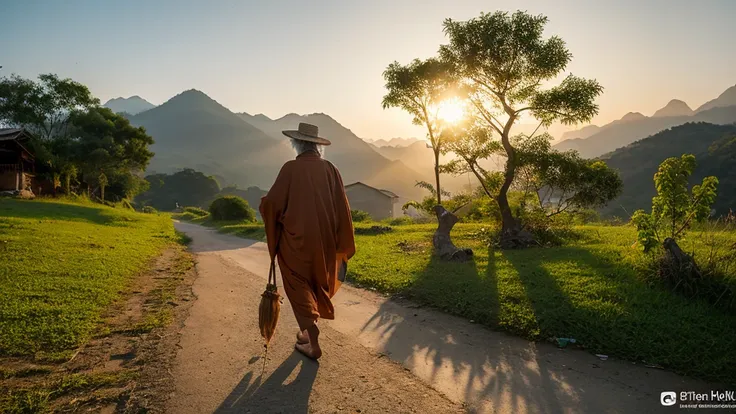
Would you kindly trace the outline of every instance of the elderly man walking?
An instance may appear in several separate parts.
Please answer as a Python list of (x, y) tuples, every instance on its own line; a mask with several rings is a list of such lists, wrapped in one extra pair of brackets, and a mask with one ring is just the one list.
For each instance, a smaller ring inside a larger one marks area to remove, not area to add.
[(285, 291), (296, 317), (300, 330), (297, 334), (296, 349), (312, 359), (319, 359), (322, 354), (317, 323), (319, 319), (334, 319), (335, 313), (331, 299), (340, 287), (348, 261), (355, 253), (354, 235), (351, 214), (340, 173), (334, 165), (321, 157), (323, 147), (332, 143), (319, 135), (318, 127), (300, 122), (298, 130), (282, 131), (290, 139), (297, 154), (296, 159), (284, 164), (275, 182), (266, 196), (261, 199), (260, 211), (264, 221), (271, 260), (278, 259)]

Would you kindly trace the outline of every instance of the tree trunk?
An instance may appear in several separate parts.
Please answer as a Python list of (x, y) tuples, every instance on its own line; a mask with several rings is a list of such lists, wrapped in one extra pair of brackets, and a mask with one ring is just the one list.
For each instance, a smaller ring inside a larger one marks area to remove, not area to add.
[(505, 171), (504, 182), (500, 188), (497, 200), (501, 214), (502, 222), (502, 229), (500, 239), (500, 248), (505, 249), (524, 248), (534, 243), (533, 235), (527, 231), (523, 230), (519, 221), (514, 217), (508, 201), (508, 192), (514, 179), (516, 163), (514, 151), (508, 139), (508, 134), (502, 137), (502, 142), (507, 154), (507, 161)]
[(459, 249), (452, 243), (450, 235), (451, 230), (458, 221), (458, 217), (453, 214), (440, 205), (436, 205), (434, 209), (439, 223), (438, 228), (433, 237), (434, 252), (444, 260), (453, 261), (464, 262), (471, 259), (473, 255), (472, 249)]
[(435, 157), (435, 167), (434, 167), (436, 183), (436, 188), (435, 186), (437, 197), (437, 204), (441, 206), (441, 192), (440, 183), (439, 160), (439, 152), (437, 148), (433, 148)]
[(663, 243), (663, 247), (667, 252), (667, 256), (679, 271), (689, 273), (690, 278), (702, 278), (702, 273), (692, 257), (681, 249), (674, 239), (670, 238), (666, 238)]

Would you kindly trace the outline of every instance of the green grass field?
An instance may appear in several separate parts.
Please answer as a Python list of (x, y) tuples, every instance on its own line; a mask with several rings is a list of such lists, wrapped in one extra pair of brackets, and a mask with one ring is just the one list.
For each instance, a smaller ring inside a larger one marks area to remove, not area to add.
[[(354, 283), (389, 293), (399, 293), (419, 302), (528, 339), (545, 340), (555, 337), (573, 337), (582, 346), (593, 352), (664, 366), (670, 369), (702, 378), (736, 384), (736, 316), (703, 302), (688, 300), (657, 287), (648, 286), (641, 276), (642, 253), (632, 246), (637, 236), (632, 227), (584, 226), (577, 229), (582, 237), (561, 247), (505, 251), (490, 249), (479, 240), (482, 224), (458, 224), (453, 232), (455, 245), (474, 248), (475, 259), (472, 263), (459, 264), (443, 262), (431, 257), (431, 236), (435, 225), (397, 226), (392, 233), (373, 236), (357, 236), (358, 252), (349, 267), (349, 276)], [(729, 238), (736, 242), (736, 234), (724, 234)]]
[(102, 206), (98, 204), (43, 200), (27, 201), (0, 199), (0, 315), (0, 355), (35, 355), (41, 358), (61, 354), (85, 341), (93, 332), (101, 312), (123, 292), (129, 282), (166, 246), (179, 240), (168, 216), (144, 214)]

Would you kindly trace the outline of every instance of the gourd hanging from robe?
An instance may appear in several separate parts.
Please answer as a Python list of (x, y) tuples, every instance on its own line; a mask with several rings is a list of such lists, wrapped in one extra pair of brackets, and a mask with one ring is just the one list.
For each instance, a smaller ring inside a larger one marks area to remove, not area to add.
[(307, 151), (283, 166), (275, 182), (267, 194), (261, 201), (260, 210), (265, 226), (269, 252), (272, 259), (277, 256), (282, 275), (284, 290), (296, 315), (301, 329), (306, 329), (320, 318), (334, 319), (334, 309), (331, 299), (340, 287), (339, 270), (355, 253), (354, 235), (351, 214), (342, 179), (336, 167), (312, 151)]

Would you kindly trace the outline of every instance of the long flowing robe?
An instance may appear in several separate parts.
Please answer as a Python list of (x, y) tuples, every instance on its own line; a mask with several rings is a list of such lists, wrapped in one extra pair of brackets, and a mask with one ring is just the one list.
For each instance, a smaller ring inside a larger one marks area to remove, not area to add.
[(354, 255), (355, 249), (352, 219), (341, 176), (335, 166), (314, 152), (309, 151), (286, 163), (282, 168), (275, 182), (265, 197), (261, 199), (260, 211), (264, 222), (269, 250), (272, 260), (277, 256), (282, 275), (284, 289), (295, 313), (301, 329), (305, 329), (320, 318), (334, 319), (334, 308), (331, 300), (341, 285), (337, 276), (340, 266)]

